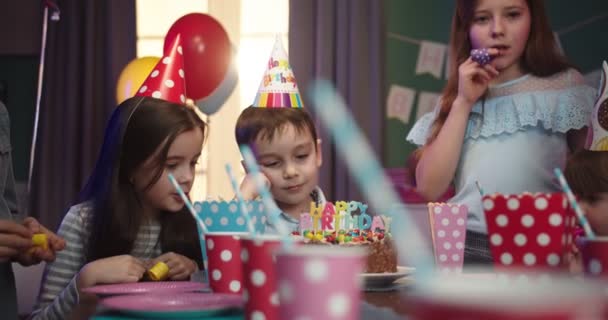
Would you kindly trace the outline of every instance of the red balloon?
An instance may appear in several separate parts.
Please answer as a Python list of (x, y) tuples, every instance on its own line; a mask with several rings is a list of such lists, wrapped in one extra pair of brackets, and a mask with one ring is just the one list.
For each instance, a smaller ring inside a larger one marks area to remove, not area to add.
[(209, 96), (220, 84), (225, 77), (231, 60), (231, 45), (227, 34), (219, 22), (208, 15), (200, 13), (192, 13), (184, 16), (175, 21), (166, 35), (164, 43), (164, 52), (166, 53), (170, 50), (170, 46), (177, 34), (181, 34), (182, 48), (183, 48), (186, 89), (187, 97), (197, 100)]

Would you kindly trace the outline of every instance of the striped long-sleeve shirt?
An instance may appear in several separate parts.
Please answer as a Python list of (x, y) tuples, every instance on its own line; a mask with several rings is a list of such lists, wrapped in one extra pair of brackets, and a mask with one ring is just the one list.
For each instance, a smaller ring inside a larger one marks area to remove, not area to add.
[[(92, 204), (88, 202), (72, 206), (64, 218), (57, 233), (67, 241), (65, 249), (57, 253), (56, 260), (46, 266), (38, 301), (32, 314), (33, 319), (66, 319), (73, 308), (78, 302), (78, 289), (76, 283), (76, 276), (85, 263), (85, 257), (84, 253), (87, 245), (92, 215)], [(159, 256), (161, 252), (159, 239), (160, 229), (158, 222), (153, 222), (140, 227), (131, 255), (140, 259), (151, 259)]]

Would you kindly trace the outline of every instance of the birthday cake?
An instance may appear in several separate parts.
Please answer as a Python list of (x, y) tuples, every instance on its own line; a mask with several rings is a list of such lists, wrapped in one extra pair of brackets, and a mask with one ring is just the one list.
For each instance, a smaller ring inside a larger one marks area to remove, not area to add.
[(334, 204), (327, 202), (323, 206), (312, 203), (310, 213), (300, 215), (300, 231), (293, 234), (303, 236), (305, 244), (318, 245), (359, 246), (365, 248), (368, 253), (365, 273), (392, 273), (397, 272), (397, 253), (389, 230), (391, 218), (379, 215), (373, 216), (366, 213), (367, 205), (353, 201), (349, 202), (338, 201)]

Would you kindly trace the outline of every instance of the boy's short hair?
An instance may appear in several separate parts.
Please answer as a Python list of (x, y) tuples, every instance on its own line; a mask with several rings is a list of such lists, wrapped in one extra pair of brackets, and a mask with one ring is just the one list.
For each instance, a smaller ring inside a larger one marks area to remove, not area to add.
[(600, 151), (580, 150), (573, 154), (568, 160), (564, 174), (567, 181), (574, 194), (578, 196), (582, 200), (592, 203), (598, 200), (601, 193), (608, 193), (608, 151)]
[(235, 132), (238, 145), (248, 144), (252, 144), (258, 139), (272, 141), (274, 135), (284, 129), (285, 125), (292, 124), (299, 133), (310, 132), (316, 147), (317, 135), (316, 128), (311, 116), (305, 109), (299, 108), (262, 108), (250, 106), (243, 111), (237, 120)]

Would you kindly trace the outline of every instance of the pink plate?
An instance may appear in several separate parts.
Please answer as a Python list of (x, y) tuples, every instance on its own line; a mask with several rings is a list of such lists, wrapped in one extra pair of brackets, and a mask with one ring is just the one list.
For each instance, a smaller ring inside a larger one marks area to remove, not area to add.
[(165, 293), (180, 292), (190, 292), (195, 291), (208, 290), (208, 285), (203, 283), (190, 281), (161, 281), (159, 282), (143, 282), (118, 284), (100, 285), (83, 289), (84, 293), (85, 292), (101, 295), (112, 295), (135, 294), (161, 292)]
[(173, 293), (133, 295), (126, 295), (110, 297), (101, 301), (102, 305), (107, 308), (120, 311), (141, 317), (149, 318), (178, 317), (200, 317), (216, 315), (231, 310), (239, 309), (243, 307), (243, 300), (241, 295), (233, 294), (201, 293), (185, 293)]

